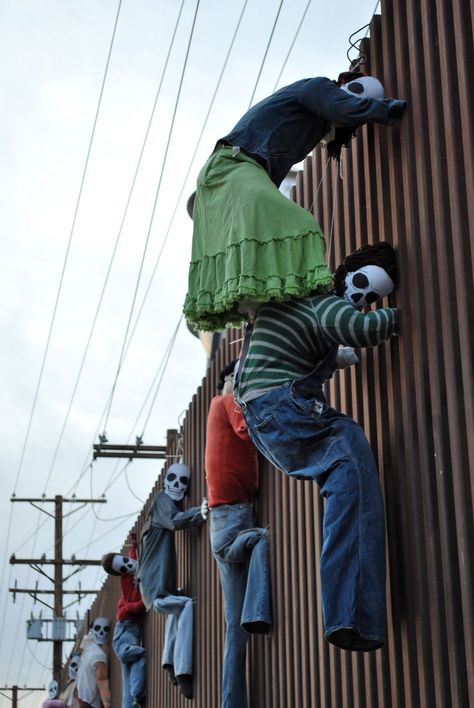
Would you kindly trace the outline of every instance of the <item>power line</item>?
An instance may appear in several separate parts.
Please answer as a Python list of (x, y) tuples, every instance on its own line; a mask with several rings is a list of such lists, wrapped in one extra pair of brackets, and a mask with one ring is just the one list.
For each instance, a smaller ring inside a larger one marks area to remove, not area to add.
[(185, 0), (182, 0), (181, 5), (172, 35), (168, 51), (150, 116), (129, 192), (117, 237), (112, 252), (108, 268), (99, 298), (92, 324), (86, 344), (65, 418), (52, 460), (47, 481), (49, 482), (57, 457), (70, 414), (89, 349), (101, 307), (118, 247), (122, 234), (126, 218), (131, 201), (151, 127), (166, 72), (181, 16)]
[[(203, 135), (221, 83), (232, 50), (235, 43), (236, 37), (249, 0), (245, 0), (239, 17), (212, 97), (192, 156), (172, 215), (166, 231), (164, 239), (150, 278), (131, 333), (127, 343), (123, 358), (124, 361), (140, 318), (159, 264), (163, 250), (172, 227), (189, 176)], [(78, 478), (68, 492), (68, 495), (74, 489), (87, 471), (89, 464), (89, 451)], [(176, 32), (180, 17), (179, 13), (175, 27), (167, 58), (160, 83), (161, 85)], [(158, 97), (160, 88), (158, 90), (141, 153), (142, 156)], [(93, 439), (94, 442), (102, 425), (102, 420), (110, 403), (110, 396)], [(137, 166), (136, 175), (138, 171), (138, 164)], [(116, 477), (112, 483), (116, 482)], [(112, 476), (116, 473), (113, 471)], [(122, 471), (118, 476), (124, 472)]]
[(189, 39), (179, 85), (172, 118), (157, 188), (144, 248), (129, 316), (121, 351), (118, 365), (111, 391), (110, 401), (106, 415), (104, 425), (104, 431), (105, 431), (113, 402), (116, 386), (123, 362), (123, 358), (134, 309), (139, 286), (150, 237), (164, 172), (166, 164), (172, 135), (183, 84), (196, 22), (200, 1), (201, 0), (197, 0)]
[(169, 361), (176, 339), (181, 323), (183, 319), (183, 314), (181, 314), (170, 342), (168, 346), (168, 350), (165, 356), (165, 360), (163, 365), (163, 369), (156, 388), (147, 416), (143, 425), (143, 429), (140, 437), (143, 438), (153, 409), (156, 402), (156, 399), (160, 389), (162, 381), (168, 365)]
[(312, 0), (308, 0), (297, 28), (282, 66), (274, 85), (273, 92), (275, 92), (279, 83), (282, 74), (285, 68), (294, 46), (302, 26), (308, 10)]
[[(39, 374), (22, 449), (18, 468), (15, 479), (13, 492), (15, 495), (17, 489), (34, 416), (47, 358), (61, 293), (67, 264), (78, 212), (90, 157), (107, 76), (119, 17), (122, 4), (122, 0), (119, 1), (110, 43), (95, 116), (84, 167), (74, 214), (67, 245), (54, 306)], [(4, 548), (4, 557), (6, 557), (10, 540), (12, 516), (14, 510), (11, 510)], [(4, 570), (3, 568), (0, 584), (3, 588), (4, 576)], [(8, 592), (6, 600), (8, 603)]]
[(253, 101), (256, 91), (263, 69), (269, 49), (278, 20), (284, 0), (281, 0), (274, 22), (266, 48), (257, 77), (253, 91), (250, 99), (248, 109), (252, 106)]
[(199, 135), (193, 153), (189, 162), (189, 166), (185, 176), (170, 220), (158, 255), (137, 315), (126, 349), (124, 356), (128, 350), (132, 338), (136, 329), (151, 288), (162, 254), (173, 224), (190, 174), (211, 112), (227, 66), (229, 58), (235, 42), (248, 1), (249, 0), (245, 0), (232, 37), (214, 92)]

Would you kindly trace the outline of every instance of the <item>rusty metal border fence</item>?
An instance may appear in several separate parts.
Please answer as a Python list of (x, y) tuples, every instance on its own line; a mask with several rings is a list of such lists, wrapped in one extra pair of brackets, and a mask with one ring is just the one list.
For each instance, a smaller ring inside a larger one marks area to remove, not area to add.
[[(381, 347), (360, 352), (360, 365), (336, 374), (327, 389), (331, 402), (362, 424), (376, 454), (386, 503), (388, 562), (388, 645), (381, 652), (351, 654), (332, 647), (323, 638), (318, 567), (321, 544), (322, 502), (313, 484), (289, 479), (263, 461), (257, 519), (270, 529), (274, 630), (269, 637), (252, 637), (247, 648), (250, 708), (467, 708), (474, 705), (473, 492), (474, 447), (473, 307), (474, 105), (472, 86), (474, 7), (463, 0), (386, 0), (370, 26), (370, 41), (364, 42), (365, 69), (382, 78), (387, 95), (406, 98), (409, 109), (398, 127), (364, 126), (344, 153), (340, 173), (319, 148), (308, 160), (295, 189), (294, 199), (314, 213), (327, 237), (329, 262), (334, 268), (342, 257), (364, 243), (387, 239), (398, 251), (399, 283), (389, 302), (401, 309), (400, 335)], [(224, 631), (219, 583), (205, 528), (178, 533), (179, 577), (183, 588), (195, 598), (195, 707), (218, 708)], [(230, 329), (204, 381), (191, 401), (182, 430), (182, 452), (194, 475), (189, 503), (199, 503), (205, 493), (204, 460), (206, 415), (221, 366), (238, 354), (242, 332)], [(152, 612), (147, 617), (145, 640), (149, 652), (148, 707), (176, 708), (189, 705), (169, 683), (159, 665), (164, 621)], [(118, 589), (117, 582), (108, 578), (90, 613), (114, 616)], [(113, 656), (111, 670), (114, 707), (119, 704), (120, 687), (119, 668)], [(168, 454), (179, 453), (179, 438), (169, 432)], [(137, 523), (138, 532), (144, 521), (154, 489)]]

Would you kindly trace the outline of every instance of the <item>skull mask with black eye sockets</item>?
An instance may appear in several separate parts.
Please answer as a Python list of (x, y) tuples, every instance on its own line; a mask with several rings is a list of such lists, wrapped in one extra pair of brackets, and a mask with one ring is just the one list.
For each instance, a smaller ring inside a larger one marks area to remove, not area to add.
[(51, 680), (49, 684), (48, 685), (48, 694), (50, 699), (56, 699), (58, 694), (59, 689), (59, 685), (57, 680)]
[(364, 76), (353, 80), (341, 86), (341, 89), (350, 94), (359, 98), (373, 98), (381, 101), (384, 97), (384, 88), (381, 82), (377, 78), (369, 76)]
[(175, 463), (168, 468), (164, 482), (164, 492), (174, 501), (181, 501), (186, 494), (189, 482), (190, 475), (190, 471), (188, 467), (181, 463)]
[(77, 654), (72, 657), (68, 667), (68, 674), (70, 679), (72, 680), (76, 680), (80, 661), (80, 655)]
[(393, 281), (383, 268), (373, 265), (367, 265), (353, 272), (349, 272), (345, 279), (345, 290), (343, 296), (346, 300), (356, 308), (360, 309), (388, 295), (392, 292), (394, 285)]
[(109, 619), (102, 617), (100, 617), (95, 619), (92, 625), (92, 631), (95, 642), (100, 645), (108, 642), (110, 637), (110, 632), (111, 624)]
[(137, 561), (122, 555), (116, 554), (113, 559), (112, 564), (113, 570), (121, 575), (133, 575), (136, 573), (137, 565)]

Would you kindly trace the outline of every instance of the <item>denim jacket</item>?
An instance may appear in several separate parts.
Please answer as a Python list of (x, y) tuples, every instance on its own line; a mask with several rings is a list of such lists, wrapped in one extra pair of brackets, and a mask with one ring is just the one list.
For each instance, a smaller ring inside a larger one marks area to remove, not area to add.
[(300, 161), (312, 151), (328, 131), (332, 122), (337, 122), (355, 128), (367, 122), (375, 122), (390, 126), (398, 120), (391, 113), (392, 99), (377, 100), (370, 98), (360, 98), (353, 96), (339, 88), (336, 83), (325, 77), (318, 77), (300, 80), (280, 89), (275, 93), (253, 106), (239, 121), (232, 131), (220, 140), (255, 154), (265, 159), (269, 176), (278, 187), (293, 165)]
[(142, 532), (141, 546), (137, 579), (144, 604), (148, 610), (156, 598), (176, 593), (176, 556), (174, 536), (174, 531), (195, 526), (200, 526), (204, 521), (199, 507), (191, 507), (182, 512), (178, 506), (165, 492), (161, 491), (157, 493), (153, 501), (147, 522)]

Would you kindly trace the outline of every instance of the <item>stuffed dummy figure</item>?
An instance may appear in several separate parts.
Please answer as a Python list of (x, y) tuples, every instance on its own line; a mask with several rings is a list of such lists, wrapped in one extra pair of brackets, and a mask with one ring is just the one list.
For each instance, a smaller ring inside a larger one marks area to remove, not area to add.
[(396, 309), (382, 308), (363, 313), (357, 309), (389, 294), (394, 286), (394, 251), (388, 243), (363, 247), (345, 259), (334, 275), (335, 294), (317, 295), (284, 303), (267, 303), (259, 309), (244, 362), (239, 373), (236, 399), (242, 407), (250, 437), (264, 456), (279, 469), (295, 478), (316, 481), (325, 500), (322, 553), (320, 563), (322, 602), (326, 639), (342, 649), (366, 651), (380, 648), (385, 642), (385, 539), (383, 502), (374, 456), (361, 427), (350, 418), (327, 405), (323, 393), (322, 385), (333, 373), (339, 344), (355, 347), (374, 346), (390, 338), (396, 330)]
[(48, 697), (42, 704), (42, 708), (65, 708), (66, 706), (65, 702), (58, 698), (59, 688), (58, 681), (53, 679), (48, 686)]
[(181, 512), (180, 504), (187, 491), (191, 471), (185, 464), (175, 463), (168, 468), (164, 481), (164, 489), (157, 493), (152, 503), (148, 518), (142, 533), (138, 572), (137, 576), (140, 592), (147, 610), (153, 607), (156, 611), (167, 615), (162, 660), (162, 666), (169, 673), (171, 682), (179, 686), (183, 695), (190, 700), (193, 696), (192, 671), (193, 616), (192, 598), (182, 594), (177, 588), (177, 567), (174, 534), (177, 530), (201, 525), (207, 517), (208, 511), (207, 500), (203, 499), (201, 506), (193, 507)]
[(111, 634), (111, 624), (109, 619), (100, 616), (92, 622), (90, 631), (83, 639), (80, 645), (82, 652), (76, 680), (76, 690), (79, 706), (83, 708), (89, 707), (94, 708), (111, 708), (111, 697), (108, 676), (108, 664), (107, 647)]
[(79, 704), (74, 695), (75, 691), (77, 674), (80, 662), (80, 654), (73, 654), (70, 660), (67, 668), (69, 681), (65, 688), (61, 693), (60, 698), (64, 701), (66, 708), (78, 708)]
[(283, 195), (278, 188), (292, 166), (302, 160), (323, 140), (329, 155), (338, 158), (342, 145), (348, 145), (357, 127), (369, 122), (390, 126), (399, 121), (406, 106), (404, 101), (384, 98), (383, 86), (376, 78), (346, 71), (335, 81), (322, 77), (303, 79), (281, 89), (253, 106), (228, 134), (218, 140), (214, 151), (199, 174), (193, 209), (193, 240), (187, 294), (183, 310), (187, 320), (198, 330), (222, 331), (228, 323), (239, 326), (245, 317), (252, 319), (255, 306), (264, 302), (304, 297), (317, 290), (327, 293), (333, 281), (326, 263), (324, 237), (312, 214)]
[(246, 670), (246, 645), (249, 633), (268, 633), (271, 628), (270, 585), (268, 546), (268, 531), (263, 528), (255, 528), (252, 501), (258, 489), (259, 479), (257, 451), (249, 438), (242, 412), (234, 400), (232, 378), (235, 362), (221, 371), (218, 387), (222, 394), (212, 398), (207, 420), (205, 464), (210, 512), (210, 533), (211, 547), (218, 567), (223, 595), (226, 630), (224, 649), (221, 708), (247, 708)]
[(122, 708), (131, 708), (144, 705), (146, 689), (146, 650), (142, 644), (142, 639), (145, 608), (135, 581), (135, 577), (137, 569), (136, 550), (136, 535), (132, 532), (131, 539), (131, 544), (128, 556), (116, 553), (105, 554), (101, 562), (102, 566), (108, 574), (120, 577), (121, 593), (117, 608), (117, 612), (112, 645), (115, 653), (121, 663), (122, 669)]

